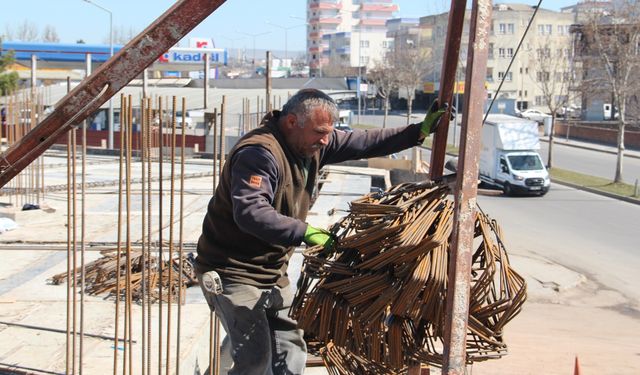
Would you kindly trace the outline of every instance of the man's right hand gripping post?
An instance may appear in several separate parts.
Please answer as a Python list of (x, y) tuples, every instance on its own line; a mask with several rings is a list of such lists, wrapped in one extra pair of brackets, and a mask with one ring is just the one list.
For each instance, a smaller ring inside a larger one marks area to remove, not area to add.
[(332, 249), (336, 245), (336, 241), (335, 237), (331, 233), (327, 231), (322, 229), (316, 228), (308, 224), (303, 240), (307, 245), (312, 246), (319, 245), (323, 246), (325, 251)]
[(444, 105), (440, 106), (438, 101), (436, 98), (432, 103), (424, 119), (421, 124), (421, 132), (424, 137), (425, 138), (436, 131), (439, 124), (441, 116), (447, 111), (448, 107), (448, 103), (444, 103)]

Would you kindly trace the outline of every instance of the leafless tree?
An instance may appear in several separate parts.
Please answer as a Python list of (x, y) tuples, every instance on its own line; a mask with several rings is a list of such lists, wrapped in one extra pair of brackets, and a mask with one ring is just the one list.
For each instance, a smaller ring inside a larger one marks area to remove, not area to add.
[(354, 70), (351, 68), (345, 65), (345, 63), (338, 60), (339, 59), (332, 58), (327, 64), (322, 66), (322, 75), (325, 77), (342, 77), (354, 74)]
[(532, 77), (542, 94), (542, 100), (551, 115), (551, 127), (549, 133), (548, 162), (547, 167), (552, 168), (555, 120), (556, 122), (557, 114), (562, 113), (563, 108), (566, 108), (569, 102), (569, 88), (571, 80), (571, 69), (572, 53), (569, 42), (565, 37), (561, 39), (548, 37), (539, 42), (530, 52), (531, 65), (536, 68), (531, 71)]
[(43, 42), (54, 43), (59, 43), (60, 39), (55, 28), (56, 27), (54, 27), (50, 25), (46, 25), (43, 31), (42, 36), (42, 40)]
[(380, 61), (376, 61), (374, 67), (367, 74), (367, 79), (375, 85), (378, 91), (378, 95), (383, 99), (384, 114), (382, 127), (385, 128), (389, 109), (389, 99), (391, 94), (398, 86), (396, 71), (396, 67), (392, 66), (393, 59), (384, 59)]
[(391, 65), (396, 67), (396, 75), (398, 82), (398, 88), (406, 92), (407, 98), (407, 124), (409, 124), (412, 111), (413, 101), (417, 90), (422, 88), (422, 83), (424, 78), (430, 70), (430, 62), (429, 64), (430, 51), (428, 48), (408, 48), (398, 49), (390, 56)]
[(624, 133), (629, 122), (630, 106), (637, 102), (636, 96), (640, 86), (640, 80), (637, 75), (640, 70), (640, 23), (638, 19), (640, 12), (640, 3), (635, 0), (621, 0), (615, 3), (611, 13), (605, 13), (595, 14), (578, 28), (579, 49), (581, 56), (584, 82), (588, 83), (588, 88), (591, 94), (598, 93), (603, 97), (611, 97), (612, 111), (617, 111), (617, 123), (618, 127), (617, 144), (617, 158), (614, 182), (622, 182), (624, 150)]
[(16, 33), (16, 39), (18, 40), (27, 42), (32, 41), (38, 41), (38, 34), (39, 34), (37, 25), (25, 19), (22, 24), (18, 26)]
[[(138, 33), (130, 26), (128, 30), (123, 26), (117, 27), (119, 28), (114, 28), (113, 33), (113, 43), (116, 44), (124, 45), (134, 38)], [(109, 37), (108, 34), (103, 43), (108, 44), (109, 42)]]

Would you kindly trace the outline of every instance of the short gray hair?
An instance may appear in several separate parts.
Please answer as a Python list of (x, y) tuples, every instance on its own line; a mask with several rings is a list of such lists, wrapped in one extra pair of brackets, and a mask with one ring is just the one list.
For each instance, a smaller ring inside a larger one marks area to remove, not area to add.
[(322, 91), (315, 89), (301, 89), (289, 99), (282, 108), (281, 115), (285, 116), (292, 113), (298, 117), (298, 123), (300, 127), (304, 127), (304, 123), (310, 116), (314, 108), (320, 107), (330, 113), (333, 122), (336, 123), (339, 118), (337, 105), (333, 99)]

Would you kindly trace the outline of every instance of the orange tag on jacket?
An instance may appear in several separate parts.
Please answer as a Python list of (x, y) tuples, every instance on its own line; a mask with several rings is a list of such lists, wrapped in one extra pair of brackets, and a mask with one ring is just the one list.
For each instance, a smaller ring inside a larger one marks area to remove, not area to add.
[(262, 177), (257, 175), (252, 175), (250, 178), (249, 185), (256, 188), (260, 188), (261, 187), (261, 183)]

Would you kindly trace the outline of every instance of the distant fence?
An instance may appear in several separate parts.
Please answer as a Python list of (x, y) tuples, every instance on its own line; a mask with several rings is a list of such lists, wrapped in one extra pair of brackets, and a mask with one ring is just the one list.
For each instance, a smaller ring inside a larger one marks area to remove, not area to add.
[[(592, 142), (617, 147), (617, 140), (618, 132), (617, 127), (613, 127), (608, 124), (606, 125), (598, 123), (590, 123), (556, 120), (555, 127), (555, 137), (565, 137), (571, 139)], [(640, 150), (640, 129), (636, 127), (631, 128), (627, 126), (624, 140), (625, 148)]]

